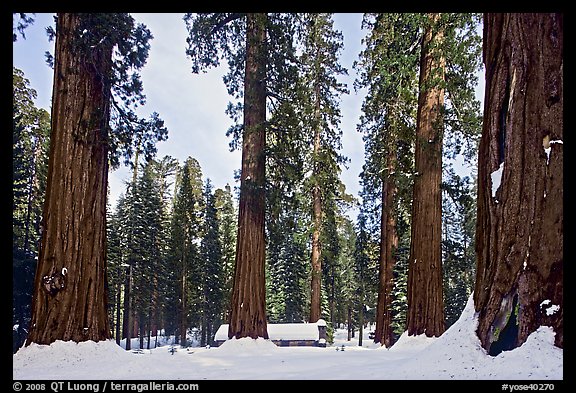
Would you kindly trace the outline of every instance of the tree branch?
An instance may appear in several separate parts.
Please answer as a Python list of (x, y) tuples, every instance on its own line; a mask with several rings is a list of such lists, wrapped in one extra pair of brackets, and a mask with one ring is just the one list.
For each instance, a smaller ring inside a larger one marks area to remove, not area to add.
[(212, 30), (211, 29), (210, 35), (214, 34), (228, 23), (232, 21), (240, 18), (244, 16), (246, 14), (242, 13), (231, 13), (222, 20), (220, 22), (216, 23)]

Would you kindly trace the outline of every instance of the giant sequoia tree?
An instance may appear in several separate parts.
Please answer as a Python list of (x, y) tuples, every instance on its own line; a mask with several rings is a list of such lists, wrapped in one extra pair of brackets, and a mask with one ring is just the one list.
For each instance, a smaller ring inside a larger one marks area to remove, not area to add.
[(442, 284), (441, 233), (442, 227), (441, 202), (442, 156), (444, 135), (448, 130), (452, 136), (458, 136), (459, 143), (473, 145), (474, 136), (479, 128), (478, 103), (474, 97), (475, 72), (479, 64), (479, 48), (476, 30), (477, 14), (429, 14), (425, 23), (421, 53), (418, 107), (416, 127), (415, 154), (415, 168), (413, 192), (410, 258), (408, 280), (408, 306), (407, 329), (410, 335), (440, 336), (445, 328), (444, 298)]
[(552, 327), (555, 332), (555, 345), (563, 348), (563, 58), (563, 14), (486, 14), (484, 18), (484, 61), (486, 72), (484, 123), (479, 155), (476, 247), (477, 251), (477, 274), (474, 295), (475, 308), (479, 313), (478, 335), (484, 348), (493, 354), (520, 346), (530, 334), (543, 325)]
[(346, 160), (337, 152), (341, 147), (341, 133), (339, 129), (340, 111), (337, 100), (342, 94), (347, 93), (346, 86), (337, 81), (336, 76), (348, 74), (338, 61), (338, 54), (343, 46), (343, 38), (341, 33), (334, 30), (331, 14), (303, 14), (303, 52), (300, 58), (301, 76), (304, 88), (302, 96), (301, 126), (311, 140), (312, 150), (309, 161), (311, 172), (310, 180), (313, 230), (312, 235), (310, 301), (310, 309), (309, 322), (316, 322), (321, 316), (322, 241), (321, 239), (322, 227), (326, 220), (323, 216), (332, 214), (330, 206), (338, 195), (340, 165)]
[[(265, 175), (266, 105), (266, 82), (268, 55), (267, 44), (268, 15), (264, 14), (198, 14), (185, 16), (190, 33), (188, 55), (192, 58), (194, 71), (217, 65), (221, 52), (228, 56), (231, 67), (231, 73), (228, 80), (230, 92), (239, 93), (240, 86), (243, 86), (243, 123), (241, 127), (242, 133), (242, 160), (237, 242), (234, 280), (231, 298), (231, 310), (229, 324), (229, 338), (236, 337), (268, 338), (265, 310)], [(239, 37), (244, 36), (244, 43)]]
[(437, 22), (441, 17), (437, 14), (431, 14), (422, 41), (417, 122), (415, 148), (415, 175), (413, 192), (411, 249), (408, 282), (408, 312), (407, 327), (409, 335), (417, 335), (425, 333), (429, 336), (440, 336), (444, 331), (441, 246), (441, 192), (440, 188), (442, 175), (442, 136), (444, 96), (444, 86), (440, 83), (444, 78), (445, 58), (439, 48), (443, 35), (443, 30)]
[[(134, 133), (149, 136), (146, 152), (152, 154), (155, 139), (164, 137), (167, 133), (157, 115), (149, 122), (139, 120), (130, 109), (131, 104), (144, 102), (141, 83), (135, 71), (143, 66), (148, 50), (149, 31), (142, 26), (135, 27), (133, 19), (128, 14), (72, 14), (65, 13), (57, 15), (49, 162), (45, 203), (43, 212), (41, 245), (35, 279), (31, 326), (27, 343), (49, 344), (57, 340), (71, 341), (101, 340), (110, 338), (106, 305), (106, 202), (109, 159), (117, 161), (120, 155), (130, 156)], [(115, 133), (111, 133), (111, 123), (115, 124)], [(119, 61), (113, 61), (113, 51)]]
[(52, 130), (41, 248), (36, 275), (31, 326), (28, 343), (49, 344), (57, 339), (79, 341), (92, 340), (97, 341), (109, 338), (105, 288), (106, 274), (105, 236), (106, 210), (106, 193), (108, 170), (108, 151), (106, 137), (109, 122), (110, 86), (105, 76), (111, 73), (113, 42), (104, 42), (90, 53), (77, 50), (78, 34), (83, 17), (73, 14), (60, 14), (57, 23), (55, 72), (52, 108)]
[(378, 300), (374, 341), (389, 347), (394, 343), (392, 326), (393, 272), (396, 262), (396, 251), (398, 246), (397, 219), (399, 213), (397, 193), (403, 172), (411, 171), (412, 155), (405, 149), (398, 151), (413, 139), (413, 115), (415, 111), (415, 97), (416, 73), (419, 57), (419, 15), (409, 14), (365, 14), (362, 25), (370, 30), (365, 40), (366, 48), (360, 53), (359, 60), (355, 65), (361, 72), (356, 86), (369, 88), (363, 104), (363, 113), (358, 129), (364, 133), (366, 160), (361, 174), (364, 197), (375, 204), (380, 203), (380, 243)]

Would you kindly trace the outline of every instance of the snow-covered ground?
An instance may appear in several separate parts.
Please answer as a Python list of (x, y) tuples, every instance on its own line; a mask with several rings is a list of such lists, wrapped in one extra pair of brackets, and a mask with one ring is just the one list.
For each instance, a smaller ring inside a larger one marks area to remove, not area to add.
[(228, 340), (219, 347), (206, 348), (202, 347), (180, 348), (174, 353), (166, 346), (135, 353), (121, 349), (114, 341), (73, 343), (59, 341), (47, 346), (34, 344), (20, 349), (13, 357), (13, 380), (195, 380), (253, 380), (257, 379), (278, 380), (310, 380), (349, 379), (372, 380), (384, 379), (399, 380), (427, 379), (434, 380), (563, 380), (563, 350), (554, 346), (554, 333), (549, 327), (541, 327), (520, 347), (493, 357), (486, 354), (474, 333), (477, 323), (471, 298), (459, 320), (439, 338), (402, 335), (395, 345), (389, 349), (374, 344), (365, 334), (362, 347), (358, 346), (357, 338), (347, 342), (345, 330), (336, 330), (334, 344), (325, 348), (313, 347), (278, 347), (269, 340), (244, 338)]

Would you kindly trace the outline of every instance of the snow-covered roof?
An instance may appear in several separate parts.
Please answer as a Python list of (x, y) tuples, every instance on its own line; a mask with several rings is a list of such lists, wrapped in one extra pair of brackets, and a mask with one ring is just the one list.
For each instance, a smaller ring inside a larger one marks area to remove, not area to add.
[[(319, 333), (318, 326), (326, 326), (326, 323), (322, 319), (315, 323), (293, 323), (267, 324), (268, 335), (270, 340), (317, 340), (319, 337)], [(228, 339), (228, 324), (223, 324), (217, 331), (214, 338), (215, 341), (224, 341)]]

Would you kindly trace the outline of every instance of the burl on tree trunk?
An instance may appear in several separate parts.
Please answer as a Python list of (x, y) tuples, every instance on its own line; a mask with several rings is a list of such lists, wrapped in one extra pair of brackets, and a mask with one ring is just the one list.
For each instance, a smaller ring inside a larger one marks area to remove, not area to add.
[(81, 17), (77, 14), (59, 14), (57, 24), (52, 111), (52, 124), (46, 196), (43, 216), (41, 246), (36, 274), (30, 334), (26, 343), (49, 344), (57, 340), (80, 342), (90, 340), (97, 341), (110, 338), (105, 287), (106, 277), (106, 205), (108, 166), (107, 138), (109, 114), (110, 88), (106, 81), (111, 65), (112, 47), (106, 44), (94, 49), (89, 56), (73, 49), (74, 35)]

